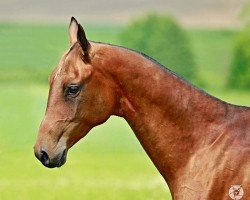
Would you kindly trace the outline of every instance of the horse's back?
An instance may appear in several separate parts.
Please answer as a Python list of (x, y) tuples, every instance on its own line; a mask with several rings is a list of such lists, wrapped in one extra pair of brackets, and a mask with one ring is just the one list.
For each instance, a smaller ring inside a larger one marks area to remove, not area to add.
[(229, 122), (229, 126), (230, 130), (229, 131), (232, 135), (232, 137), (235, 137), (236, 141), (240, 142), (237, 144), (243, 148), (250, 148), (250, 108), (248, 107), (243, 107), (237, 106), (235, 110), (235, 113), (234, 118), (230, 121)]

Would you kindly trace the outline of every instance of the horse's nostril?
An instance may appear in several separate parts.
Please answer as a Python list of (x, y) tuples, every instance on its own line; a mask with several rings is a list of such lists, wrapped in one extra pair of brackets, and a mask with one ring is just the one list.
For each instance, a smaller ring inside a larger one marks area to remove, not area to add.
[(40, 161), (44, 164), (48, 164), (49, 158), (48, 154), (44, 151), (42, 149), (41, 154)]

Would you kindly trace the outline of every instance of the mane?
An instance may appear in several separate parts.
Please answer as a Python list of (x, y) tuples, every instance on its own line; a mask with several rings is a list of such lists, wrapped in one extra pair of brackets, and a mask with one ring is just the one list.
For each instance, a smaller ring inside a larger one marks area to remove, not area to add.
[(137, 50), (136, 50), (126, 47), (118, 45), (116, 45), (108, 43), (92, 41), (91, 42), (99, 44), (107, 45), (115, 47), (117, 47), (130, 51), (134, 52), (142, 56), (148, 60), (149, 60), (157, 65), (156, 66), (164, 70), (168, 73), (172, 75), (185, 84), (193, 88), (199, 92), (203, 94), (209, 98), (211, 98), (223, 104), (228, 104), (233, 106), (237, 106), (245, 109), (245, 108), (249, 109), (250, 108), (246, 106), (236, 105), (232, 104), (220, 99), (219, 98), (212, 95), (208, 93), (202, 89), (198, 87), (183, 77), (177, 74), (176, 73), (153, 58), (149, 56), (144, 53)]

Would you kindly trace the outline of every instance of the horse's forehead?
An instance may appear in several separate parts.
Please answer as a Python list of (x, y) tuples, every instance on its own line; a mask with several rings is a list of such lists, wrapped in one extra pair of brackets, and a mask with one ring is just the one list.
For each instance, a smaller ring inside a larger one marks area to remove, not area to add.
[(53, 79), (50, 81), (54, 82), (57, 78), (61, 72), (64, 66), (65, 61), (66, 57), (65, 59), (67, 53), (66, 51), (60, 60), (58, 65), (54, 70), (54, 72), (52, 72), (52, 76), (54, 77), (50, 77)]
[[(78, 59), (76, 50), (71, 50), (71, 49), (67, 51), (66, 51), (61, 58), (57, 67), (55, 70), (53, 80), (60, 76), (58, 75), (66, 74), (72, 71), (76, 71), (77, 70), (77, 66), (76, 63)], [(62, 71), (67, 72), (65, 73), (61, 73)]]

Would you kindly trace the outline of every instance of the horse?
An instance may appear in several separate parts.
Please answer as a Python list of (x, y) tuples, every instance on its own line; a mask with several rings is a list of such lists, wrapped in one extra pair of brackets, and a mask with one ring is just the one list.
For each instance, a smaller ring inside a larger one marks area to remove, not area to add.
[(244, 192), (244, 196), (250, 196), (250, 108), (227, 103), (202, 91), (149, 57), (139, 52), (124, 47), (87, 40), (83, 27), (72, 17), (69, 27), (69, 37), (70, 47), (61, 58), (58, 65), (53, 71), (49, 78), (50, 89), (45, 116), (39, 128), (37, 139), (34, 149), (35, 156), (40, 160), (43, 165), (49, 168), (59, 167), (65, 164), (68, 150), (94, 127), (103, 123), (112, 115), (123, 117), (130, 126), (144, 149), (168, 185), (173, 199), (180, 200), (200, 199), (205, 200), (221, 200), (228, 199), (230, 187), (239, 184)]

